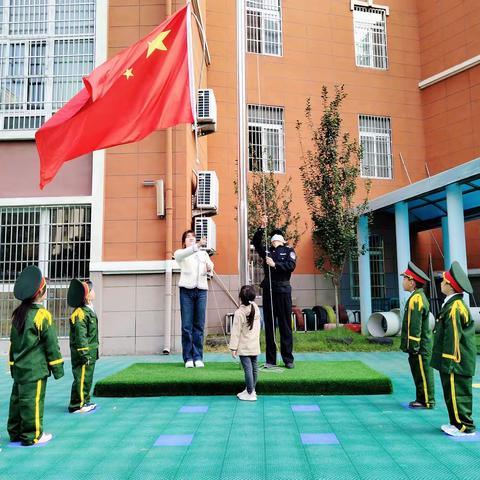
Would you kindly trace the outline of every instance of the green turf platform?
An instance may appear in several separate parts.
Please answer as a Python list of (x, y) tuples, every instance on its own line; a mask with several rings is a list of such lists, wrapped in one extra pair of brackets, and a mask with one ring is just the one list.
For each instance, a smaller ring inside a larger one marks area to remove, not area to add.
[[(185, 369), (181, 363), (137, 363), (97, 382), (94, 391), (95, 396), (118, 397), (170, 396), (185, 395), (233, 395), (244, 389), (244, 375), (239, 365), (233, 362), (211, 362), (202, 369)], [(300, 361), (295, 363), (295, 370), (260, 370), (256, 391), (260, 394), (372, 395), (392, 393), (392, 384), (390, 378), (358, 361)]]

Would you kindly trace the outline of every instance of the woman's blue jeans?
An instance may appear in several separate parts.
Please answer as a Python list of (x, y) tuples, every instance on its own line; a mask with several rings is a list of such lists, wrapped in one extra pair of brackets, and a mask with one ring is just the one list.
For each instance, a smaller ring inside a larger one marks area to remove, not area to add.
[(180, 287), (180, 302), (181, 312), (182, 334), (182, 352), (184, 362), (191, 360), (202, 360), (203, 356), (203, 349), (204, 329), (206, 313), (207, 295), (207, 290), (195, 288), (191, 289)]

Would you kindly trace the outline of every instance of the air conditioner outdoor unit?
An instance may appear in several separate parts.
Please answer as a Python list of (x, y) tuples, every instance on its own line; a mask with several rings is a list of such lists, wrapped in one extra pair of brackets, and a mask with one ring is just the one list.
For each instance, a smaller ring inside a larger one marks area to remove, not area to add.
[(212, 89), (198, 89), (197, 110), (197, 123), (201, 126), (204, 124), (217, 124), (217, 108), (216, 103), (215, 96)]
[(216, 226), (212, 218), (208, 217), (195, 217), (194, 230), (197, 241), (204, 237), (207, 239), (206, 250), (216, 250)]
[(213, 171), (198, 171), (198, 179), (196, 193), (196, 208), (202, 210), (218, 210), (219, 198), (219, 184), (217, 174)]

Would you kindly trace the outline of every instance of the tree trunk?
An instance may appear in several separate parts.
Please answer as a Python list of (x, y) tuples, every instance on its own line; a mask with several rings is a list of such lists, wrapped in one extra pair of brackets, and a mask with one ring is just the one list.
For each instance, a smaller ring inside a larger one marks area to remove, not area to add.
[(335, 296), (335, 306), (336, 320), (336, 324), (337, 334), (339, 334), (339, 311), (338, 292), (338, 287), (336, 282), (334, 282)]

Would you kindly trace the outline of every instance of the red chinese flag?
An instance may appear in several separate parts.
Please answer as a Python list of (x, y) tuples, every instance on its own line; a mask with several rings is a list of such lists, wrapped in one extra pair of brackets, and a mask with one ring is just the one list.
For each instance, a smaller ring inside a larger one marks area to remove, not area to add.
[(36, 143), (40, 158), (40, 189), (52, 180), (64, 162), (96, 150), (140, 140), (153, 131), (183, 123), (193, 123), (189, 81), (188, 48), (187, 41), (189, 6), (187, 5), (165, 21), (147, 36), (98, 67), (84, 81), (85, 87), (35, 133)]

